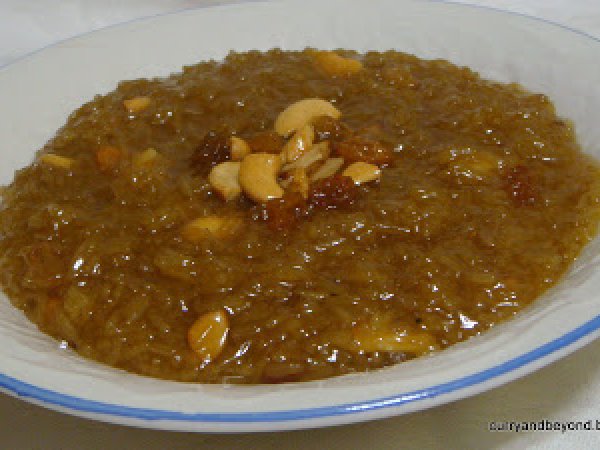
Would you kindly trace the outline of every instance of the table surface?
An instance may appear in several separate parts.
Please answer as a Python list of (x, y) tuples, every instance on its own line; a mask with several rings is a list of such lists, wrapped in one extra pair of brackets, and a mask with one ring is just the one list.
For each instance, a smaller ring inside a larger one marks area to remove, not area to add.
[[(273, 433), (221, 435), (165, 432), (130, 428), (91, 421), (54, 412), (0, 394), (0, 449), (102, 449), (106, 448), (183, 449), (238, 449), (247, 448), (274, 449), (287, 448), (304, 449), (321, 448), (325, 449), (474, 448), (520, 449), (525, 448), (564, 449), (600, 448), (600, 431), (511, 432), (493, 433), (487, 429), (491, 421), (573, 421), (600, 420), (600, 341), (591, 344), (572, 355), (531, 375), (489, 392), (429, 410), (384, 420), (325, 429)], [(141, 17), (187, 8), (226, 3), (220, 0), (97, 0), (90, 2), (83, 0), (29, 0), (1, 0), (0, 5), (0, 66), (7, 64), (32, 51), (69, 37), (109, 25)], [(462, 2), (488, 6), (527, 14), (564, 24), (600, 38), (600, 3), (596, 0), (472, 0)]]

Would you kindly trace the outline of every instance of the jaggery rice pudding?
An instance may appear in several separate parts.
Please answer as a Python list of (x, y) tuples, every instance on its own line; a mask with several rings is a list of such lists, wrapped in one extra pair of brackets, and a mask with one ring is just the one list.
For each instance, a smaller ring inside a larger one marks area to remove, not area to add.
[(600, 175), (597, 163), (580, 151), (571, 122), (556, 116), (551, 100), (515, 85), (486, 81), (472, 71), (441, 60), (427, 61), (399, 52), (275, 51), (232, 53), (222, 62), (203, 62), (164, 79), (124, 81), (111, 93), (100, 95), (76, 110), (30, 166), (18, 171), (12, 183), (0, 192), (0, 283), (5, 293), (37, 326), (83, 356), (134, 373), (171, 380), (211, 383), (274, 383), (311, 380), (384, 367), (434, 352), (479, 334), (523, 309), (559, 280), (587, 242), (595, 235), (599, 217)]

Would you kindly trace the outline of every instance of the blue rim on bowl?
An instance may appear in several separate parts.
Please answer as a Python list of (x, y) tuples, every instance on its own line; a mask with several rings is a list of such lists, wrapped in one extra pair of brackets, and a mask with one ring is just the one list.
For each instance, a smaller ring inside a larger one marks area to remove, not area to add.
[(477, 373), (445, 383), (411, 392), (402, 393), (388, 397), (375, 399), (363, 402), (316, 408), (287, 411), (272, 411), (257, 413), (185, 413), (165, 410), (136, 408), (92, 401), (40, 388), (4, 375), (0, 373), (0, 387), (20, 397), (29, 397), (47, 404), (78, 411), (146, 420), (192, 421), (199, 422), (278, 422), (345, 415), (361, 412), (393, 407), (449, 393), (477, 385), (515, 370), (559, 351), (600, 330), (600, 315), (585, 324), (558, 338), (518, 357)]

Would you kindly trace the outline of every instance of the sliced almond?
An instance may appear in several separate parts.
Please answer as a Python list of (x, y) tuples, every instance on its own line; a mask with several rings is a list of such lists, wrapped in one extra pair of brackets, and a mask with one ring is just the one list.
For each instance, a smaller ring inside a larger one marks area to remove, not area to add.
[(308, 151), (295, 161), (287, 164), (282, 167), (281, 172), (288, 172), (293, 169), (297, 168), (301, 168), (308, 169), (312, 165), (317, 162), (321, 160), (326, 159), (329, 154), (329, 148), (327, 142), (322, 142), (315, 145)]
[(328, 158), (310, 177), (310, 181), (313, 182), (330, 177), (337, 173), (341, 169), (344, 164), (344, 158)]

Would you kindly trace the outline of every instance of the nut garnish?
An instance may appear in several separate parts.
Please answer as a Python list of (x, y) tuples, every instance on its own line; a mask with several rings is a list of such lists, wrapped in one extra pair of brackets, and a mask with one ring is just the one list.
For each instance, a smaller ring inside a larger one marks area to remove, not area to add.
[(70, 169), (75, 161), (71, 158), (62, 156), (51, 153), (47, 153), (40, 156), (39, 159), (40, 161), (53, 167), (64, 169)]
[(344, 158), (328, 158), (310, 177), (310, 181), (313, 182), (332, 176), (340, 170), (344, 164)]
[(299, 158), (295, 161), (284, 165), (281, 170), (283, 172), (288, 172), (293, 169), (298, 168), (303, 168), (305, 169), (309, 167), (313, 164), (325, 158), (324, 154), (322, 152), (322, 146), (317, 147), (318, 143), (310, 150), (304, 154)]
[(404, 352), (418, 355), (422, 355), (430, 352), (438, 348), (437, 342), (433, 336), (427, 333), (419, 331), (414, 331), (387, 329), (373, 329), (369, 327), (359, 326), (353, 329), (354, 346), (357, 350), (369, 353), (381, 351), (386, 352)]
[(223, 309), (219, 311), (210, 312), (199, 317), (189, 329), (187, 335), (188, 344), (193, 351), (202, 359), (204, 364), (211, 362), (220, 355), (225, 345), (229, 330), (229, 322), (227, 314)]
[(144, 96), (140, 96), (125, 100), (123, 102), (124, 107), (131, 113), (136, 113), (141, 111), (145, 109), (150, 105), (151, 101), (150, 97)]
[(233, 236), (240, 227), (241, 223), (240, 219), (236, 217), (224, 217), (213, 215), (195, 219), (185, 225), (182, 229), (181, 234), (184, 239), (191, 242), (199, 242), (211, 236), (222, 239), (227, 237)]
[(314, 139), (314, 128), (309, 124), (305, 125), (296, 132), (284, 146), (281, 153), (282, 162), (292, 162), (298, 159), (312, 147)]
[(227, 161), (214, 166), (208, 176), (208, 180), (211, 185), (225, 201), (235, 200), (241, 193), (241, 187), (239, 182), (240, 162), (238, 161)]
[[(218, 162), (213, 159), (204, 162), (213, 165), (208, 177), (209, 184), (226, 202), (235, 199), (241, 194), (257, 203), (266, 204), (263, 217), (272, 228), (280, 230), (291, 226), (301, 218), (309, 217), (313, 211), (345, 208), (351, 206), (360, 191), (355, 186), (380, 179), (382, 169), (371, 161), (386, 167), (392, 155), (385, 152), (388, 148), (365, 138), (337, 120), (341, 113), (329, 103), (320, 99), (305, 99), (291, 105), (280, 114), (275, 124), (277, 133), (263, 130), (247, 140), (237, 136), (222, 136), (217, 140), (204, 139), (204, 155), (220, 155), (214, 148), (220, 148), (225, 141), (229, 157), (237, 161)], [(196, 229), (220, 229), (220, 224), (205, 225), (200, 222), (190, 226), (189, 241), (196, 239)], [(316, 134), (316, 127), (320, 128), (318, 140), (315, 144)], [(339, 173), (347, 163), (351, 164)]]
[(365, 183), (377, 180), (381, 177), (381, 170), (377, 165), (361, 162), (355, 162), (346, 168), (342, 173), (343, 177), (344, 176), (350, 177), (354, 182), (354, 183), (359, 185)]
[(265, 153), (251, 153), (244, 158), (240, 165), (239, 176), (239, 182), (243, 191), (248, 197), (257, 202), (263, 203), (273, 199), (282, 197), (284, 192), (277, 182), (277, 178), (281, 164), (281, 157), (277, 155)]
[(328, 116), (338, 120), (342, 113), (329, 102), (325, 100), (316, 98), (311, 98), (298, 101), (289, 106), (279, 114), (275, 122), (275, 131), (282, 136), (286, 136), (308, 124), (313, 120), (320, 116)]
[(347, 76), (363, 70), (363, 65), (360, 61), (350, 58), (343, 57), (332, 51), (316, 51), (314, 57), (317, 64), (325, 73), (331, 76)]
[(232, 136), (230, 139), (230, 152), (232, 161), (240, 161), (247, 155), (251, 152), (251, 148), (245, 140), (240, 138), (236, 136)]

